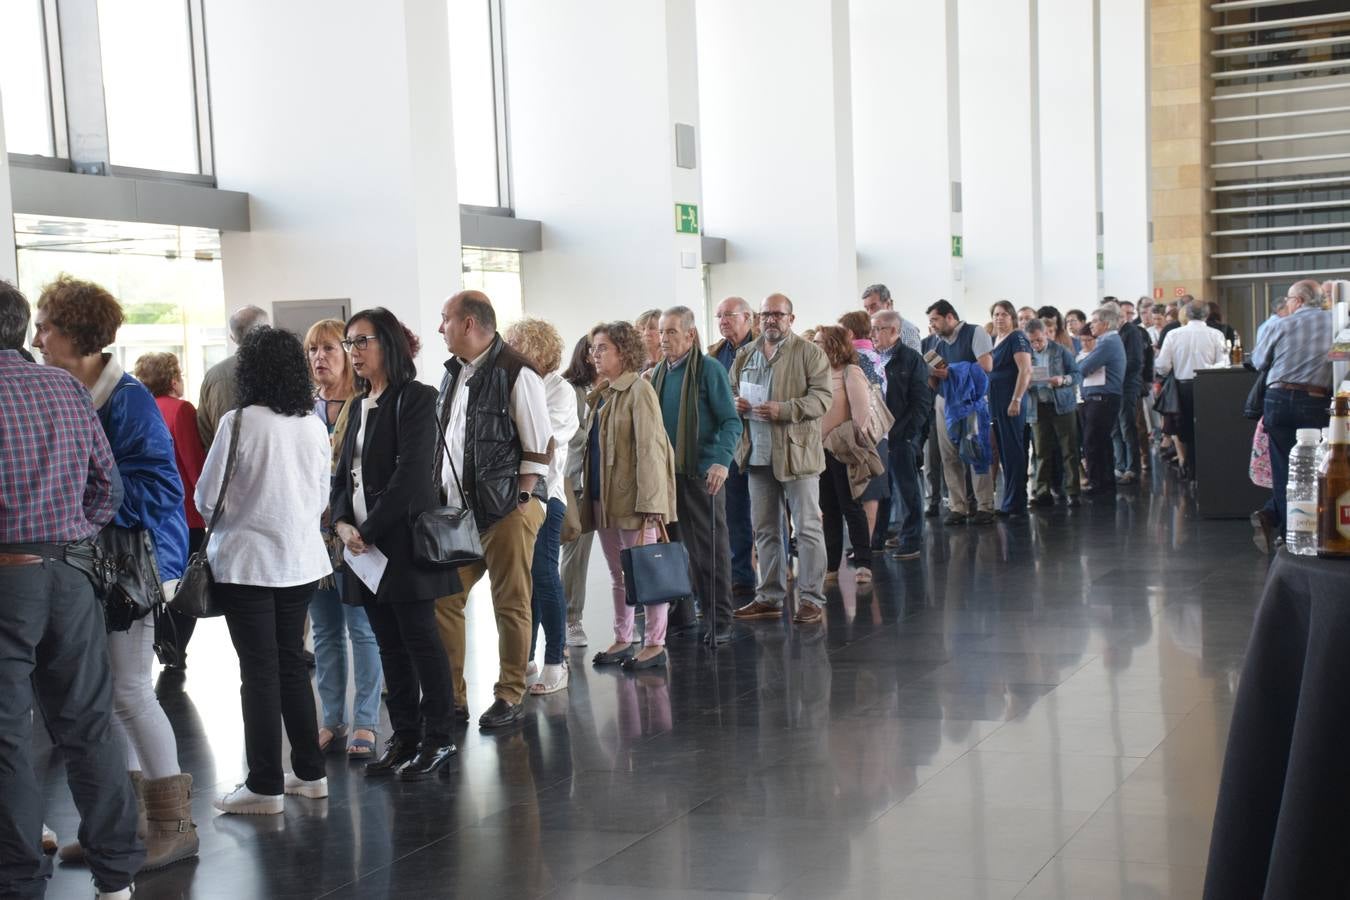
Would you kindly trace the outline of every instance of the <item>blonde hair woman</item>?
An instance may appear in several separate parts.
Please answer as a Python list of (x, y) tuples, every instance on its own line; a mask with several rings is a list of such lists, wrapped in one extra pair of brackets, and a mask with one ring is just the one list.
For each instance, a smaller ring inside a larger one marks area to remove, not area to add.
[(543, 378), (550, 420), (554, 450), (547, 475), (548, 497), (546, 518), (536, 537), (532, 565), (532, 620), (529, 676), (535, 674), (534, 653), (538, 631), (542, 624), (545, 638), (545, 655), (542, 675), (528, 689), (532, 695), (552, 694), (567, 687), (569, 675), (565, 658), (566, 601), (559, 571), (561, 530), (567, 507), (566, 492), (563, 475), (567, 468), (568, 446), (578, 427), (577, 398), (573, 387), (559, 374), (564, 346), (560, 335), (552, 325), (540, 319), (527, 318), (510, 325), (504, 336), (506, 343), (525, 357)]
[[(340, 753), (345, 749), (349, 759), (367, 760), (373, 758), (376, 749), (382, 672), (378, 646), (364, 607), (343, 604), (335, 576), (323, 578), (309, 608), (313, 631), (317, 685), (324, 719), (319, 732), (319, 745), (324, 752)], [(323, 319), (309, 328), (303, 341), (312, 379), (317, 389), (314, 410), (329, 431), (334, 471), (351, 417), (355, 387), (351, 362), (341, 343), (345, 335), (345, 323), (335, 319)], [(348, 739), (349, 721), (346, 715), (348, 672), (347, 638), (351, 638), (351, 660), (355, 686), (351, 723), (355, 726)], [(341, 546), (325, 516), (324, 536), (332, 557), (341, 557)]]

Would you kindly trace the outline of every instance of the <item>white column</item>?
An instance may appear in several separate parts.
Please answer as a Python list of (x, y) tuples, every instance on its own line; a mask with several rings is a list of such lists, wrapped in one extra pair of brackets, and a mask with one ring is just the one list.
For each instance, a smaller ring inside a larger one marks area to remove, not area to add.
[[(222, 236), (222, 258), (227, 307), (297, 299), (350, 298), (353, 311), (376, 305), (387, 307), (421, 336), (423, 349), (418, 361), (423, 377), (434, 380), (446, 353), (436, 330), (442, 300), (460, 286), (460, 237), (452, 133), (445, 5), (411, 0), (370, 5), (351, 0), (307, 0), (278, 4), (265, 0), (209, 0), (207, 12), (216, 172), (220, 187), (250, 192), (252, 231)], [(360, 47), (359, 60), (334, 50)]]
[(18, 282), (10, 173), (5, 135), (3, 111), (3, 97), (0, 95), (0, 278), (17, 286)]
[(698, 49), (708, 233), (727, 239), (727, 263), (712, 268), (713, 299), (736, 294), (756, 305), (767, 294), (780, 291), (793, 299), (800, 329), (835, 320), (841, 312), (857, 305), (859, 290), (855, 241), (848, 7), (846, 0), (799, 0), (788, 5), (774, 0), (699, 0)]
[(1101, 125), (1104, 280), (1106, 292), (1124, 299), (1150, 293), (1152, 269), (1149, 229), (1150, 212), (1149, 157), (1150, 148), (1149, 105), (1148, 6), (1146, 0), (1100, 0)]
[(644, 309), (686, 305), (703, 315), (701, 236), (677, 233), (676, 204), (703, 208), (700, 169), (676, 166), (676, 124), (699, 126), (698, 81), (693, 0), (614, 4), (603, 0), (577, 0), (564, 4), (543, 0), (513, 0), (504, 7), (514, 206), (518, 215), (543, 221), (543, 250), (526, 258), (523, 267), (525, 312), (551, 320), (570, 342), (600, 319), (631, 319)]
[(1097, 0), (1038, 0), (1041, 176), (1041, 222), (1042, 226), (1040, 298), (1018, 298), (1030, 305), (1052, 304), (1061, 310), (1092, 307), (1098, 295), (1097, 252), (1097, 113), (1096, 84), (1097, 64), (1095, 50)]
[(1038, 297), (1041, 251), (1040, 161), (1039, 114), (1036, 44), (1036, 0), (959, 0), (959, 28), (961, 151), (965, 271), (967, 299), (957, 311), (973, 322), (987, 322), (991, 303), (1004, 297), (1019, 305), (1033, 305)]
[[(948, 21), (948, 12), (954, 13), (955, 0), (914, 0), (905, 4), (886, 0), (853, 0), (850, 7), (855, 195), (860, 283), (887, 283), (902, 316), (925, 326), (925, 309), (938, 298), (952, 299), (961, 283), (955, 280), (961, 269), (952, 265), (952, 223), (952, 182), (959, 179), (959, 85), (948, 74), (949, 61), (956, 62), (956, 23)], [(914, 85), (918, 89), (897, 91), (896, 85)]]

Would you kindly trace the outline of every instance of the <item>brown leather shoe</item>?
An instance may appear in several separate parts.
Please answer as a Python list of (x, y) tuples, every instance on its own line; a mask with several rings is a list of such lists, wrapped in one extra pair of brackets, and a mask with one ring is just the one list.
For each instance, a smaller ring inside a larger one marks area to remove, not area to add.
[(794, 624), (803, 625), (813, 625), (822, 624), (824, 620), (824, 609), (809, 602), (801, 601), (793, 618)]
[(734, 618), (741, 620), (760, 620), (781, 618), (782, 612), (781, 608), (773, 606), (762, 601), (756, 600), (735, 610)]

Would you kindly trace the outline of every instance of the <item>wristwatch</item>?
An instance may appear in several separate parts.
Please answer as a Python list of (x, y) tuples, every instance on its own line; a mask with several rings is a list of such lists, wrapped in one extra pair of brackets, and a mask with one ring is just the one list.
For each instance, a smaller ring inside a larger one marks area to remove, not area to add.
[(530, 492), (521, 490), (518, 494), (517, 501), (518, 499), (518, 504), (525, 504), (531, 499), (532, 495)]

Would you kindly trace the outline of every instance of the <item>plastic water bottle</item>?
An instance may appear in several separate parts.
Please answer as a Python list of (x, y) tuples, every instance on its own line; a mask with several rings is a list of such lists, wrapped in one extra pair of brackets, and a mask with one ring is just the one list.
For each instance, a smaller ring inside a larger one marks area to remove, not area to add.
[(1318, 445), (1321, 433), (1319, 428), (1303, 428), (1296, 431), (1297, 443), (1289, 454), (1286, 500), (1286, 528), (1285, 545), (1288, 552), (1296, 555), (1315, 556), (1317, 552), (1318, 482)]

